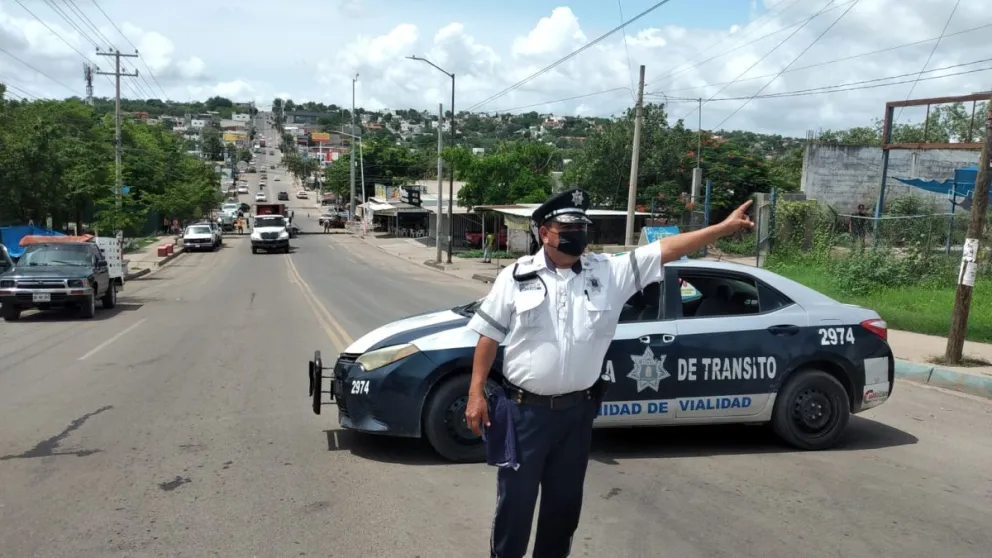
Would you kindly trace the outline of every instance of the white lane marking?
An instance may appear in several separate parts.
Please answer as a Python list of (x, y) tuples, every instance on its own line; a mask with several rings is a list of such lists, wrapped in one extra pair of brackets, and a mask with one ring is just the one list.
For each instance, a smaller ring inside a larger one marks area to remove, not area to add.
[(139, 326), (146, 321), (146, 317), (142, 319), (100, 344), (78, 359), (80, 361), (85, 360), (113, 343), (125, 335)]

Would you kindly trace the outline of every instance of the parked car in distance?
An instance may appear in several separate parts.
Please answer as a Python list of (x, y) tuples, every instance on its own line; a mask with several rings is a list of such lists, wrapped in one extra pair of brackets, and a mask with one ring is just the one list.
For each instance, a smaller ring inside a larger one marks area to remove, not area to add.
[(281, 178), (277, 176), (272, 179), (276, 182), (282, 181), (281, 180)]
[(280, 201), (287, 201), (290, 199), (287, 191), (280, 191), (277, 195), (277, 199)]
[(267, 201), (267, 197), (265, 193), (261, 191), (260, 191), (256, 193), (255, 197), (255, 201), (258, 202), (265, 202)]
[(243, 185), (244, 186), (239, 186), (237, 189), (237, 193), (240, 194), (247, 194), (249, 193), (249, 189), (248, 187)]
[(305, 191), (301, 190), (296, 193), (296, 198), (299, 199), (308, 199), (308, 193)]
[(187, 227), (184, 232), (183, 237), (183, 247), (185, 251), (208, 250), (213, 250), (217, 248), (217, 243), (214, 231), (210, 225), (206, 224), (195, 224)]

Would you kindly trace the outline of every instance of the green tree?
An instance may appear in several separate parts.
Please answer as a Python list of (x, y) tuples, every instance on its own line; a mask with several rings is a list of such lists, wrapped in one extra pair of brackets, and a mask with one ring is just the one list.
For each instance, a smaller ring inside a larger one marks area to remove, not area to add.
[(458, 205), (470, 207), (480, 205), (542, 202), (552, 193), (550, 172), (560, 163), (556, 149), (544, 143), (519, 141), (501, 143), (494, 152), (483, 155), (475, 155), (467, 148), (448, 149), (444, 153), (445, 160), (454, 162), (459, 175), (466, 183), (459, 193)]

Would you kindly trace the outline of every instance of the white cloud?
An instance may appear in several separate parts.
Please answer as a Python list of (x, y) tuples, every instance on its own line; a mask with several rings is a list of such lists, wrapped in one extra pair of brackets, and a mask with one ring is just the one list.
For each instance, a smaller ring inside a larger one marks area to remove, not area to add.
[[(262, 0), (226, 1), (202, 21), (179, 16), (198, 5), (190, 0), (176, 0), (180, 4), (142, 15), (143, 23), (118, 22), (167, 91), (176, 98), (224, 93), (237, 97), (309, 99), (350, 106), (354, 74), (361, 74), (356, 89), (357, 104), (369, 108), (419, 108), (435, 111), (438, 101), (450, 105), (450, 79), (425, 63), (405, 59), (410, 55), (423, 56), (456, 76), (456, 107), (463, 111), (576, 50), (613, 24), (575, 16), (587, 12), (589, 2), (574, 0), (528, 22), (495, 7), (437, 23), (437, 14), (423, 8), (374, 9), (364, 0), (338, 0), (329, 7), (316, 0), (291, 0), (281, 12)], [(764, 1), (764, 15), (754, 0), (749, 5), (752, 21), (736, 21), (722, 29), (700, 28), (690, 20), (670, 17), (664, 8), (626, 28), (627, 48), (619, 33), (580, 53), (546, 73), (479, 107), (483, 110), (525, 108), (541, 112), (606, 115), (621, 112), (632, 104), (631, 79), (640, 64), (646, 65), (649, 101), (669, 100), (672, 119), (686, 116), (695, 125), (694, 103), (681, 98), (746, 98), (763, 88), (762, 96), (904, 74), (915, 77), (935, 44), (930, 42), (868, 56), (858, 55), (939, 36), (954, 3), (943, 0), (862, 0), (782, 76), (770, 81), (853, 3), (841, 0), (772, 52), (773, 48), (827, 3)], [(885, 101), (906, 98), (911, 83), (830, 94), (755, 99), (725, 123), (726, 127), (802, 135), (809, 128), (837, 128), (866, 124), (881, 115)], [(20, 9), (5, 2), (0, 10), (0, 46), (82, 94), (81, 57)], [(945, 38), (928, 66), (932, 69), (990, 58), (984, 42), (992, 27)], [(988, 88), (990, 71), (918, 82), (912, 97), (964, 94)], [(0, 54), (0, 75), (39, 95), (62, 96), (71, 93)], [(949, 34), (992, 23), (992, 4), (962, 1), (948, 29)], [(715, 127), (743, 105), (743, 100), (714, 101), (703, 106), (703, 127)], [(42, 19), (81, 52), (90, 53), (93, 47), (48, 10)], [(923, 75), (928, 77), (992, 66), (986, 62)], [(101, 2), (110, 14), (131, 12), (118, 0)], [(904, 111), (903, 120), (921, 119), (926, 109)], [(120, 39), (114, 30), (101, 28), (105, 36)], [(854, 55), (858, 57), (830, 64), (823, 63)], [(98, 83), (97, 95), (110, 93)], [(618, 87), (619, 91), (585, 96)], [(97, 60), (107, 70), (107, 58)]]

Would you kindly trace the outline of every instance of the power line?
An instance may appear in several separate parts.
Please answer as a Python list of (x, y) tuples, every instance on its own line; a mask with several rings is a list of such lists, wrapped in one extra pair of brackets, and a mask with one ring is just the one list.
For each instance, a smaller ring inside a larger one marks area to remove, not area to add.
[[(628, 69), (628, 76), (630, 79), (630, 89), (633, 97), (634, 86), (632, 65), (631, 62), (627, 38), (625, 29), (622, 29), (623, 38), (623, 42), (626, 58)], [(622, 0), (617, 0), (621, 24), (624, 24), (624, 18), (622, 4)]]
[(703, 101), (679, 120), (684, 120), (693, 113), (701, 109), (702, 105), (707, 103), (713, 98), (746, 74), (773, 53), (786, 42), (794, 36), (814, 19), (824, 13), (836, 0), (830, 0), (823, 8), (804, 22), (785, 38), (758, 60), (741, 73), (730, 82), (722, 87), (709, 99)]
[(593, 40), (567, 55), (511, 86), (499, 92), (468, 108), (467, 111), (471, 111), (488, 103), (516, 89), (574, 57), (609, 37), (664, 5), (672, 0), (662, 0), (641, 13)]
[(739, 112), (746, 106), (759, 94), (763, 91), (789, 68), (793, 64), (807, 52), (831, 30), (857, 5), (860, 0), (855, 0), (852, 4), (805, 48), (777, 74), (734, 111), (716, 126), (715, 129), (720, 129), (722, 125)]
[[(939, 36), (885, 48), (834, 59), (826, 61), (788, 69), (785, 73), (791, 73), (834, 64), (855, 59), (883, 53), (928, 43), (934, 41), (941, 40)], [(722, 82), (708, 85), (667, 90), (666, 92), (674, 92), (693, 91), (723, 85), (728, 85), (734, 82)], [(973, 32), (985, 29), (992, 27), (992, 23), (991, 23), (945, 35), (941, 38), (948, 38)], [(772, 77), (776, 75), (775, 73), (739, 79), (736, 83), (740, 83)], [(645, 93), (652, 96), (658, 93), (658, 92)]]
[[(928, 57), (920, 71), (920, 76), (929, 64), (940, 44), (941, 40), (946, 32), (952, 19), (961, 1), (957, 0), (947, 20), (946, 21), (941, 33), (928, 56)], [(915, 81), (905, 99), (908, 101), (916, 87)], [(898, 121), (905, 107), (900, 107), (899, 112), (894, 116), (894, 121)]]
[(15, 89), (18, 91), (17, 95), (22, 98), (28, 97), (32, 100), (37, 100), (40, 98), (26, 89), (13, 84), (8, 81), (4, 80), (2, 82), (6, 88), (9, 93), (11, 89)]
[[(741, 101), (753, 98), (763, 99), (790, 98), (878, 88), (910, 83), (914, 80), (908, 79), (886, 83), (879, 82), (917, 75), (917, 71), (899, 75), (852, 82), (841, 84), (784, 92), (753, 96), (714, 98), (711, 102)], [(921, 77), (918, 81), (928, 81), (942, 79), (992, 70), (992, 66), (981, 68), (928, 77)], [(927, 70), (926, 72), (938, 72), (953, 68), (973, 65), (981, 63), (992, 62), (992, 58)], [(681, 102), (697, 102), (697, 99), (677, 99)]]
[[(138, 48), (123, 32), (118, 26), (109, 16), (96, 0), (92, 0), (94, 5), (112, 25), (115, 29), (136, 52), (138, 52)], [(163, 94), (163, 100), (167, 100), (168, 95), (155, 76), (146, 60), (139, 58), (146, 68), (147, 72)]]
[[(740, 44), (728, 50), (699, 62), (691, 63), (687, 66), (683, 65), (674, 70), (667, 75), (661, 78), (661, 81), (665, 81), (683, 74), (687, 71), (706, 64), (711, 61), (716, 59), (786, 30), (803, 22), (799, 22), (785, 26), (770, 33), (764, 35), (747, 43)], [(723, 43), (728, 39), (737, 34), (731, 31), (721, 40), (709, 47), (700, 54), (702, 55)], [(780, 2), (772, 7), (765, 14), (749, 23), (745, 28), (749, 27), (765, 16), (771, 16), (774, 12), (774, 8), (784, 2)], [(781, 10), (780, 14), (790, 8), (801, 0), (794, 0), (790, 5)], [(738, 38), (742, 39), (746, 38), (752, 31), (748, 31)], [(763, 29), (773, 20), (768, 20), (758, 30)]]
[[(91, 44), (95, 49), (100, 50), (99, 42), (92, 37), (80, 25), (52, 0), (43, 0), (60, 18), (74, 30), (85, 40)], [(140, 97), (142, 96), (129, 81), (124, 83)], [(114, 49), (113, 45), (109, 45), (112, 51)], [(96, 31), (99, 35), (99, 30)]]
[(79, 16), (82, 23), (99, 38), (103, 40), (108, 48), (113, 49), (117, 47), (106, 36), (102, 34), (98, 27), (94, 24), (76, 4), (73, 0), (64, 0), (68, 9), (72, 11)]
[(519, 110), (563, 102), (591, 97), (597, 96), (609, 93), (621, 91), (630, 91), (627, 87), (624, 86), (590, 93), (553, 100), (521, 106), (503, 109), (499, 109), (491, 112), (498, 114), (499, 113), (507, 113)]
[(63, 83), (38, 69), (34, 66), (6, 50), (0, 47), (0, 52), (6, 54), (15, 60), (33, 70), (37, 73), (45, 77), (63, 87), (74, 94), (76, 94), (74, 90)]
[[(47, 30), (63, 42), (67, 46), (76, 52), (88, 65), (92, 61), (83, 53), (73, 45), (59, 33), (54, 30), (50, 25), (40, 18), (29, 9), (19, 0), (14, 0), (20, 7), (37, 21), (43, 25)], [(104, 76), (110, 84), (114, 83), (108, 77)]]
[[(79, 17), (81, 23), (85, 26), (97, 37), (102, 40), (111, 51), (117, 50), (116, 44), (105, 35), (101, 31), (98, 27), (73, 0), (65, 0), (65, 4), (69, 10)], [(134, 92), (142, 97), (148, 97), (146, 90), (136, 79), (132, 82), (125, 82)], [(141, 80), (148, 86), (150, 92), (150, 86), (144, 78), (144, 77), (138, 74)], [(122, 67), (127, 71), (128, 65), (122, 60)]]

